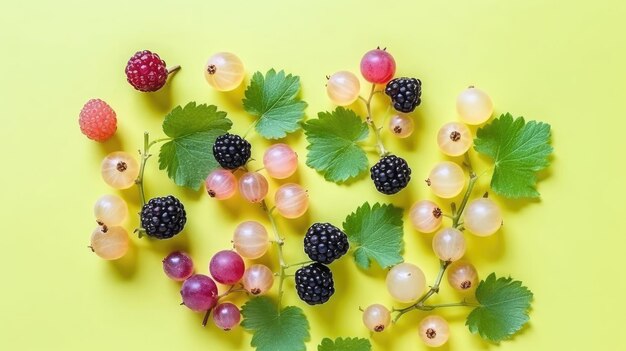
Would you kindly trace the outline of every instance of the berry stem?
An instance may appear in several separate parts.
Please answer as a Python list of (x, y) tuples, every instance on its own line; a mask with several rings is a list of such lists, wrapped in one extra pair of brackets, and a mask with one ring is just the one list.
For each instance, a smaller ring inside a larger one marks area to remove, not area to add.
[(367, 113), (366, 119), (366, 123), (371, 127), (375, 134), (377, 151), (378, 151), (380, 157), (383, 157), (389, 155), (389, 151), (386, 150), (382, 141), (381, 135), (381, 131), (382, 127), (377, 127), (373, 119), (371, 109), (371, 104), (373, 96), (378, 92), (374, 90), (376, 89), (376, 84), (372, 84), (372, 86), (369, 97), (366, 99), (359, 95), (359, 99), (363, 101), (366, 107)]
[(167, 67), (167, 71), (168, 75), (173, 73), (179, 70), (182, 67), (179, 65), (176, 65), (172, 66), (168, 68)]
[(144, 188), (143, 182), (144, 178), (145, 164), (146, 166), (147, 160), (152, 156), (148, 153), (150, 147), (149, 136), (149, 132), (144, 132), (144, 141), (143, 152), (140, 150), (141, 161), (139, 174), (135, 182), (138, 188), (142, 206), (146, 204)]
[(208, 321), (210, 314), (212, 310), (213, 309), (209, 309), (205, 314), (205, 315), (202, 322), (202, 326), (205, 327), (206, 327), (206, 325)]
[(276, 245), (279, 261), (280, 270), (279, 273), (278, 298), (277, 306), (280, 312), (281, 306), (281, 302), (283, 294), (283, 287), (284, 281), (287, 276), (285, 269), (290, 266), (285, 263), (283, 252), (284, 239), (281, 238), (278, 230), (277, 225), (273, 216), (264, 199), (261, 203), (262, 208), (266, 214), (271, 224), (274, 235), (274, 241)]
[[(150, 143), (149, 133), (144, 131), (144, 140), (143, 151), (139, 150), (141, 160), (140, 165), (140, 170), (137, 178), (134, 183), (137, 185), (141, 201), (142, 207), (146, 204), (146, 201), (144, 187), (144, 177), (145, 167), (148, 159), (152, 156), (149, 152), (150, 148), (155, 144), (161, 142), (170, 140), (170, 138), (163, 138), (154, 140)], [(139, 228), (134, 231), (138, 232), (140, 237), (141, 237), (144, 232), (143, 228)]]
[(474, 171), (469, 157), (469, 153), (466, 152), (464, 155), (464, 164), (468, 169), (469, 175), (469, 179), (468, 186), (465, 193), (461, 203), (457, 210), (454, 213), (452, 220), (452, 227), (456, 228), (458, 229), (462, 224), (460, 220), (466, 205), (477, 181), (478, 177)]
[(309, 260), (307, 261), (305, 261), (292, 264), (288, 264), (285, 268), (290, 268), (296, 266), (300, 266), (312, 263), (315, 261)]

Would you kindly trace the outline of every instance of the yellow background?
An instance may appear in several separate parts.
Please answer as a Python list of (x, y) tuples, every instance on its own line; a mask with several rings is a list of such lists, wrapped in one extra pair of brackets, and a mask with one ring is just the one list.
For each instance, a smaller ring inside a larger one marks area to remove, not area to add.
[[(176, 105), (194, 101), (219, 105), (234, 122), (234, 132), (242, 133), (252, 119), (240, 107), (243, 88), (231, 93), (217, 93), (205, 83), (201, 69), (210, 54), (224, 50), (234, 52), (244, 61), (248, 74), (273, 67), (300, 75), (308, 119), (332, 107), (324, 92), (325, 75), (341, 70), (357, 71), (362, 53), (378, 45), (387, 47), (396, 59), (399, 75), (417, 76), (423, 80), (423, 105), (416, 111), (417, 130), (409, 141), (397, 141), (386, 135), (387, 145), (410, 162), (414, 176), (409, 188), (393, 198), (377, 194), (366, 177), (346, 187), (332, 184), (304, 165), (306, 141), (300, 132), (287, 140), (300, 151), (300, 170), (294, 179), (309, 188), (311, 207), (304, 219), (278, 221), (286, 237), (287, 260), (293, 262), (303, 258), (301, 238), (309, 223), (326, 220), (337, 225), (362, 202), (390, 201), (407, 209), (416, 199), (433, 198), (422, 180), (437, 160), (443, 159), (434, 141), (436, 131), (445, 121), (456, 120), (455, 95), (470, 83), (489, 91), (498, 113), (508, 112), (552, 124), (555, 153), (550, 169), (542, 174), (538, 188), (542, 195), (541, 201), (507, 201), (494, 196), (504, 209), (505, 227), (490, 239), (470, 237), (468, 255), (483, 277), (493, 271), (520, 279), (536, 293), (530, 323), (514, 340), (502, 343), (500, 350), (553, 350), (624, 349), (624, 228), (624, 162), (626, 55), (626, 7), (622, 1), (466, 1), (117, 1), (10, 2), (0, 12), (1, 76), (0, 80), (2, 167), (1, 235), (0, 350), (249, 350), (250, 335), (240, 329), (227, 333), (199, 326), (202, 316), (179, 306), (178, 284), (164, 278), (159, 261), (172, 249), (188, 249), (202, 273), (214, 251), (227, 248), (236, 223), (253, 217), (266, 222), (258, 208), (235, 199), (218, 204), (203, 193), (177, 188), (157, 166), (156, 157), (148, 163), (146, 182), (148, 196), (174, 194), (184, 201), (190, 219), (183, 235), (166, 242), (133, 239), (132, 254), (118, 262), (101, 261), (87, 249), (93, 224), (92, 205), (101, 194), (116, 193), (127, 199), (134, 213), (138, 207), (136, 188), (116, 192), (100, 180), (99, 163), (104, 155), (115, 150), (134, 152), (141, 144), (144, 129), (159, 137), (162, 117)], [(285, 302), (302, 307), (311, 322), (310, 351), (326, 336), (370, 336), (361, 323), (358, 308), (376, 302), (393, 304), (384, 287), (384, 273), (377, 268), (365, 273), (356, 269), (350, 257), (333, 264), (338, 290), (331, 302), (321, 307), (309, 307), (298, 300), (291, 283), (286, 286)], [(157, 51), (166, 61), (183, 67), (159, 94), (136, 93), (125, 81), (124, 69), (128, 56), (143, 48)], [(108, 101), (118, 113), (119, 127), (116, 138), (102, 145), (88, 140), (80, 132), (76, 120), (83, 103), (94, 96)], [(414, 327), (423, 314), (414, 312), (386, 333), (370, 337), (375, 350), (424, 350)], [(430, 238), (405, 227), (405, 260), (418, 264), (432, 282), (438, 265), (430, 249)], [(497, 349), (468, 332), (463, 323), (467, 310), (459, 308), (441, 312), (450, 320), (453, 335), (444, 350)], [(460, 299), (444, 282), (442, 295), (432, 301)], [(254, 157), (260, 160), (265, 142), (253, 135)], [(473, 154), (477, 169), (485, 169), (489, 163)], [(137, 223), (133, 215), (124, 224), (130, 231)], [(487, 189), (484, 178), (477, 192)]]

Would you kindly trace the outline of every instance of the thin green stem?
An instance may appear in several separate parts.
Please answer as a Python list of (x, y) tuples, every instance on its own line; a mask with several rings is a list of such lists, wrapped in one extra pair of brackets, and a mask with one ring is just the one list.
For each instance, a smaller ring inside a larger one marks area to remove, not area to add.
[(363, 101), (366, 107), (367, 113), (366, 119), (366, 123), (371, 127), (374, 132), (376, 140), (376, 144), (377, 150), (380, 156), (383, 157), (389, 154), (389, 153), (384, 146), (381, 136), (381, 128), (377, 127), (377, 126), (373, 119), (371, 109), (371, 102), (373, 97), (376, 92), (375, 89), (376, 85), (372, 83), (372, 86), (369, 97), (366, 99), (359, 95), (359, 99)]
[(452, 221), (453, 219), (452, 227), (453, 227), (458, 229), (461, 225), (460, 220), (466, 205), (473, 190), (475, 185), (478, 178), (472, 167), (468, 153), (465, 153), (465, 159), (464, 163), (468, 169), (469, 175), (469, 179), (468, 186), (464, 195), (461, 203), (458, 208), (453, 215)]
[(305, 265), (311, 263), (315, 262), (314, 261), (308, 260), (309, 261), (305, 261), (292, 264), (288, 264), (285, 268), (290, 268), (296, 266), (300, 266)]
[(279, 261), (280, 269), (279, 273), (278, 296), (278, 309), (280, 310), (281, 306), (281, 302), (283, 294), (283, 286), (286, 275), (285, 270), (288, 266), (285, 262), (283, 252), (284, 239), (280, 237), (280, 235), (274, 218), (264, 199), (261, 203), (261, 205), (269, 220), (274, 234), (274, 241), (276, 245)]
[(143, 153), (140, 149), (140, 155), (141, 159), (140, 168), (139, 174), (135, 182), (138, 188), (141, 201), (142, 205), (146, 205), (145, 197), (143, 181), (144, 177), (145, 166), (147, 161), (151, 156), (148, 152), (150, 147), (149, 136), (149, 132), (144, 132), (144, 140)]
[(480, 306), (480, 304), (471, 302), (463, 301), (460, 302), (452, 303), (437, 304), (431, 305), (424, 305), (423, 307), (427, 308), (429, 310), (433, 310), (437, 308), (458, 307), (476, 307)]
[[(149, 152), (150, 148), (154, 145), (158, 143), (166, 141), (171, 140), (171, 138), (164, 138), (153, 140), (151, 143), (150, 141), (148, 132), (144, 132), (143, 150), (139, 150), (140, 158), (140, 168), (138, 176), (135, 180), (135, 184), (137, 185), (142, 206), (146, 204), (146, 200), (144, 186), (144, 176), (146, 164), (149, 158), (152, 156)], [(140, 237), (141, 237), (144, 231), (143, 228), (139, 228), (134, 231), (138, 232)]]

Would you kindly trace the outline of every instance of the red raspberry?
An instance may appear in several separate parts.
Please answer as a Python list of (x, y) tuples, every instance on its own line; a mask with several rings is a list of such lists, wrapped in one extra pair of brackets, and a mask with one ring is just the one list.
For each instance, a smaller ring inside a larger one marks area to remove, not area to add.
[(80, 113), (79, 118), (79, 123), (82, 133), (92, 140), (102, 142), (107, 140), (115, 134), (117, 127), (116, 113), (107, 103), (99, 99), (91, 99), (85, 104)]
[(158, 54), (152, 52), (147, 50), (136, 52), (129, 60), (125, 70), (128, 82), (136, 89), (143, 92), (153, 92), (158, 90), (165, 85), (169, 73), (179, 68), (179, 66), (174, 67), (172, 70), (168, 71), (165, 61), (161, 60)]

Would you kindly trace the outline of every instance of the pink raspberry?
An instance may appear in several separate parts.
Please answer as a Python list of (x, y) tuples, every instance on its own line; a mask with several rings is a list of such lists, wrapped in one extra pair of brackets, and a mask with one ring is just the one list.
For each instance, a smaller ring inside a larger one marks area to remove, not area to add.
[(90, 99), (83, 107), (79, 116), (79, 123), (82, 133), (92, 140), (102, 142), (107, 140), (115, 134), (117, 127), (116, 113), (107, 103), (99, 99)]
[(169, 73), (170, 73), (176, 70), (181, 66), (176, 66), (169, 70), (166, 67), (166, 63), (159, 56), (159, 55), (148, 50), (143, 50), (136, 53), (129, 59), (125, 71), (129, 83), (136, 89), (143, 92), (153, 92), (158, 90), (165, 85)]

